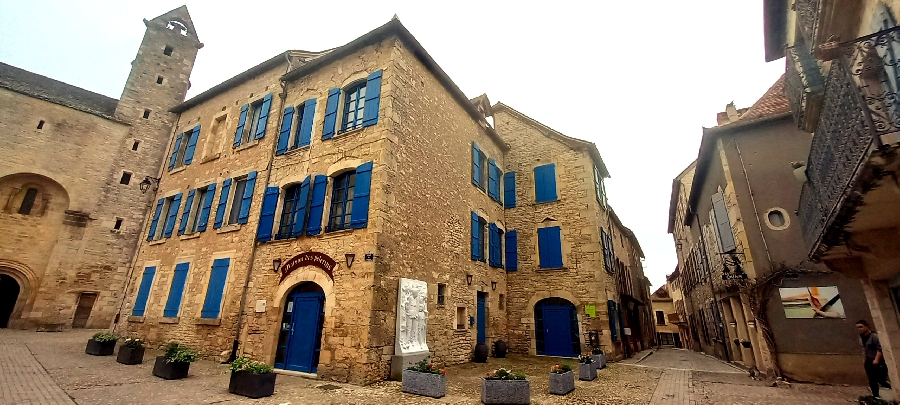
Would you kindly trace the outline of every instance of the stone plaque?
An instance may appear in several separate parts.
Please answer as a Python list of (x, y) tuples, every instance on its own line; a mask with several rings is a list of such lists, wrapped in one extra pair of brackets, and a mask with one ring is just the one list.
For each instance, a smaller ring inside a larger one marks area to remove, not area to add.
[(397, 317), (395, 348), (395, 355), (402, 355), (429, 351), (426, 341), (426, 326), (428, 313), (427, 306), (427, 283), (419, 280), (401, 278), (399, 282), (398, 295)]

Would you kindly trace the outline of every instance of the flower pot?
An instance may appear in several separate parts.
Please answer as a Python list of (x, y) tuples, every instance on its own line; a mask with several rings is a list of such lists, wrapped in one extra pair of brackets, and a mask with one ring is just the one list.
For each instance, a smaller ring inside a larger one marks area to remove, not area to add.
[(120, 346), (116, 361), (121, 364), (130, 365), (140, 364), (142, 363), (145, 350), (144, 347), (133, 348), (125, 346)]
[(481, 400), (485, 404), (510, 404), (515, 405), (526, 404), (530, 404), (530, 382), (527, 380), (490, 380), (482, 378)]
[(597, 378), (597, 370), (593, 363), (585, 364), (581, 363), (579, 366), (579, 380), (586, 381), (591, 381)]
[(164, 356), (157, 356), (153, 369), (153, 375), (168, 380), (179, 379), (186, 378), (188, 374), (190, 363), (186, 362), (167, 362)]
[(235, 394), (255, 399), (263, 397), (274, 395), (275, 384), (277, 375), (273, 372), (262, 374), (256, 374), (244, 371), (232, 371), (228, 389), (229, 393)]
[(508, 347), (505, 341), (501, 340), (494, 341), (494, 357), (499, 358), (505, 358), (507, 354)]
[(575, 386), (574, 372), (570, 370), (570, 371), (563, 373), (550, 373), (549, 384), (549, 390), (550, 394), (559, 395), (565, 395), (574, 390)]
[(474, 350), (474, 355), (473, 362), (478, 363), (486, 363), (488, 356), (488, 346), (484, 343), (477, 343)]
[(446, 376), (442, 374), (429, 373), (412, 370), (403, 370), (402, 375), (402, 392), (436, 398), (444, 397), (446, 392)]
[(114, 352), (116, 341), (100, 342), (96, 342), (93, 338), (88, 341), (86, 346), (85, 353), (90, 355), (101, 356), (105, 356), (112, 355)]
[(602, 369), (606, 367), (606, 358), (605, 353), (600, 353), (602, 354), (594, 354), (590, 357), (592, 357), (594, 367), (598, 370)]

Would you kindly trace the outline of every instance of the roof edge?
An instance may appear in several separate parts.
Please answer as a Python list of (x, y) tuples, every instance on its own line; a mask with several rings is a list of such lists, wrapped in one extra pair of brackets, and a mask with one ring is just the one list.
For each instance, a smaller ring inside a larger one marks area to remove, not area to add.
[(220, 83), (182, 103), (171, 108), (169, 111), (175, 113), (181, 113), (200, 104), (222, 93), (255, 76), (278, 66), (279, 64), (288, 62), (287, 57), (291, 51), (286, 51), (280, 53), (273, 57)]

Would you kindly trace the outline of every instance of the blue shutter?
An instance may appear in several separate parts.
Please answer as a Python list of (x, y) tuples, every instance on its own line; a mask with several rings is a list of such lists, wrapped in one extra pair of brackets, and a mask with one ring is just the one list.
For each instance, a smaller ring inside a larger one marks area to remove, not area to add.
[(260, 107), (261, 111), (258, 119), (256, 128), (256, 132), (253, 139), (260, 139), (264, 137), (266, 130), (268, 118), (271, 106), (272, 94), (270, 93), (264, 97), (262, 105)]
[(185, 206), (177, 234), (182, 236), (185, 232), (189, 219), (195, 194), (196, 189), (191, 189), (185, 202)]
[(310, 144), (316, 105), (316, 98), (312, 98), (305, 101), (303, 106), (304, 110), (302, 120), (299, 124), (298, 133), (299, 141), (297, 145), (298, 147), (305, 146)]
[(295, 211), (294, 223), (291, 228), (291, 238), (302, 236), (304, 232), (304, 227), (306, 223), (307, 206), (308, 206), (310, 194), (310, 185), (311, 177), (307, 176), (300, 185), (300, 190), (299, 201), (294, 202), (300, 206)]
[(176, 138), (172, 152), (170, 156), (168, 170), (173, 170), (177, 161), (177, 156), (183, 137), (183, 133), (179, 133)]
[(482, 187), (481, 182), (481, 169), (480, 164), (481, 156), (481, 152), (476, 143), (472, 142), (472, 183), (478, 187)]
[(223, 224), (224, 217), (228, 198), (232, 182), (231, 178), (224, 180), (218, 204), (214, 222), (214, 229), (219, 229)]
[(471, 212), (471, 260), (481, 260), (480, 250), (483, 243), (480, 238), (480, 218), (475, 212)]
[(608, 314), (610, 330), (611, 338), (613, 342), (618, 341), (618, 329), (616, 323), (617, 316), (616, 311), (616, 304), (613, 300), (608, 300), (607, 305), (608, 303)]
[(536, 202), (545, 202), (557, 200), (556, 183), (555, 168), (555, 164), (549, 164), (541, 166), (534, 167), (535, 191)]
[(281, 155), (287, 151), (289, 142), (291, 125), (293, 120), (294, 110), (294, 106), (290, 106), (285, 109), (283, 115), (282, 122), (277, 145), (276, 155)]
[(517, 271), (517, 231), (513, 230), (514, 231), (508, 231), (505, 235), (505, 247), (506, 271)]
[(316, 175), (312, 187), (311, 193), (312, 195), (310, 204), (306, 231), (306, 235), (310, 236), (317, 235), (321, 232), (321, 227), (327, 183), (327, 176), (323, 175)]
[(163, 237), (167, 238), (171, 237), (172, 233), (174, 229), (175, 221), (179, 210), (182, 197), (181, 193), (175, 195), (171, 203), (166, 220), (165, 226), (163, 232)]
[(488, 227), (489, 231), (488, 235), (489, 239), (489, 256), (488, 261), (490, 266), (494, 267), (498, 267), (499, 251), (499, 235), (498, 228), (495, 224), (491, 223)]
[(237, 223), (244, 224), (248, 222), (249, 214), (257, 175), (257, 171), (251, 171), (248, 175), (245, 189), (242, 197), (238, 220)]
[(515, 172), (508, 172), (503, 175), (504, 185), (504, 208), (512, 208), (516, 207), (516, 201), (515, 178)]
[(258, 225), (257, 236), (257, 241), (262, 242), (266, 242), (271, 240), (274, 223), (275, 214), (279, 196), (280, 188), (276, 186), (266, 188), (262, 203), (260, 218)]
[(183, 159), (183, 164), (188, 165), (192, 163), (193, 158), (201, 127), (202, 126), (198, 125), (192, 129), (192, 131), (189, 139), (186, 148)]
[(540, 268), (558, 268), (562, 267), (562, 256), (561, 249), (560, 228), (558, 227), (538, 228), (538, 237)]
[(238, 126), (237, 126), (234, 139), (233, 146), (236, 147), (240, 145), (242, 140), (242, 135), (244, 131), (249, 108), (249, 104), (246, 104), (241, 107)]
[(190, 263), (178, 263), (175, 268), (169, 294), (164, 310), (163, 315), (165, 317), (177, 317), (179, 312), (180, 307)]
[(141, 280), (134, 306), (132, 312), (132, 316), (144, 316), (147, 302), (150, 290), (155, 274), (156, 268), (155, 266), (145, 267)]
[(230, 258), (221, 258), (214, 260), (207, 291), (201, 313), (201, 318), (217, 318), (219, 317), (225, 284), (230, 263)]
[(339, 101), (341, 89), (337, 88), (332, 88), (329, 92), (326, 104), (326, 109), (323, 126), (322, 140), (333, 138), (335, 131)]
[(488, 194), (490, 198), (498, 202), (500, 198), (499, 187), (499, 168), (495, 163), (494, 159), (488, 159)]
[(203, 202), (202, 203), (200, 214), (198, 218), (199, 223), (197, 229), (200, 233), (206, 230), (210, 212), (214, 198), (216, 187), (216, 183), (212, 183), (207, 186), (207, 193)]
[(372, 162), (367, 162), (357, 167), (356, 172), (350, 227), (354, 229), (365, 228), (367, 227), (370, 194), (371, 172), (373, 167)]
[(378, 117), (380, 101), (380, 93), (382, 77), (382, 70), (378, 70), (370, 74), (367, 79), (364, 112), (363, 126), (365, 127), (375, 125), (378, 121)]
[(152, 241), (157, 229), (159, 218), (161, 214), (161, 210), (165, 199), (161, 197), (158, 201), (156, 206), (154, 215), (150, 225), (147, 240)]

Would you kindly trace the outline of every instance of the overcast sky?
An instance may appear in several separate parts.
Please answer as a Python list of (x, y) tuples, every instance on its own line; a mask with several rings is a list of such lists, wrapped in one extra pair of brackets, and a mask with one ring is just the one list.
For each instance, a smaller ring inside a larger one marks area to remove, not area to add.
[[(340, 46), (387, 22), (395, 14), (470, 99), (485, 92), (492, 102), (500, 101), (565, 134), (596, 143), (612, 177), (607, 184), (610, 202), (624, 223), (635, 232), (646, 255), (645, 272), (656, 289), (677, 264), (672, 236), (666, 233), (671, 180), (697, 157), (702, 127), (715, 126), (715, 115), (733, 100), (739, 108), (751, 106), (784, 72), (784, 59), (766, 64), (763, 57), (762, 0), (618, 1), (567, 2), (479, 1), (446, 1), (442, 7), (431, 1), (270, 1), (234, 2), (190, 0), (187, 5), (204, 48), (200, 50), (192, 76), (189, 98), (287, 49), (321, 50)], [(118, 99), (145, 29), (141, 19), (151, 19), (183, 4), (184, 0), (151, 1), (0, 1), (0, 61)]]

